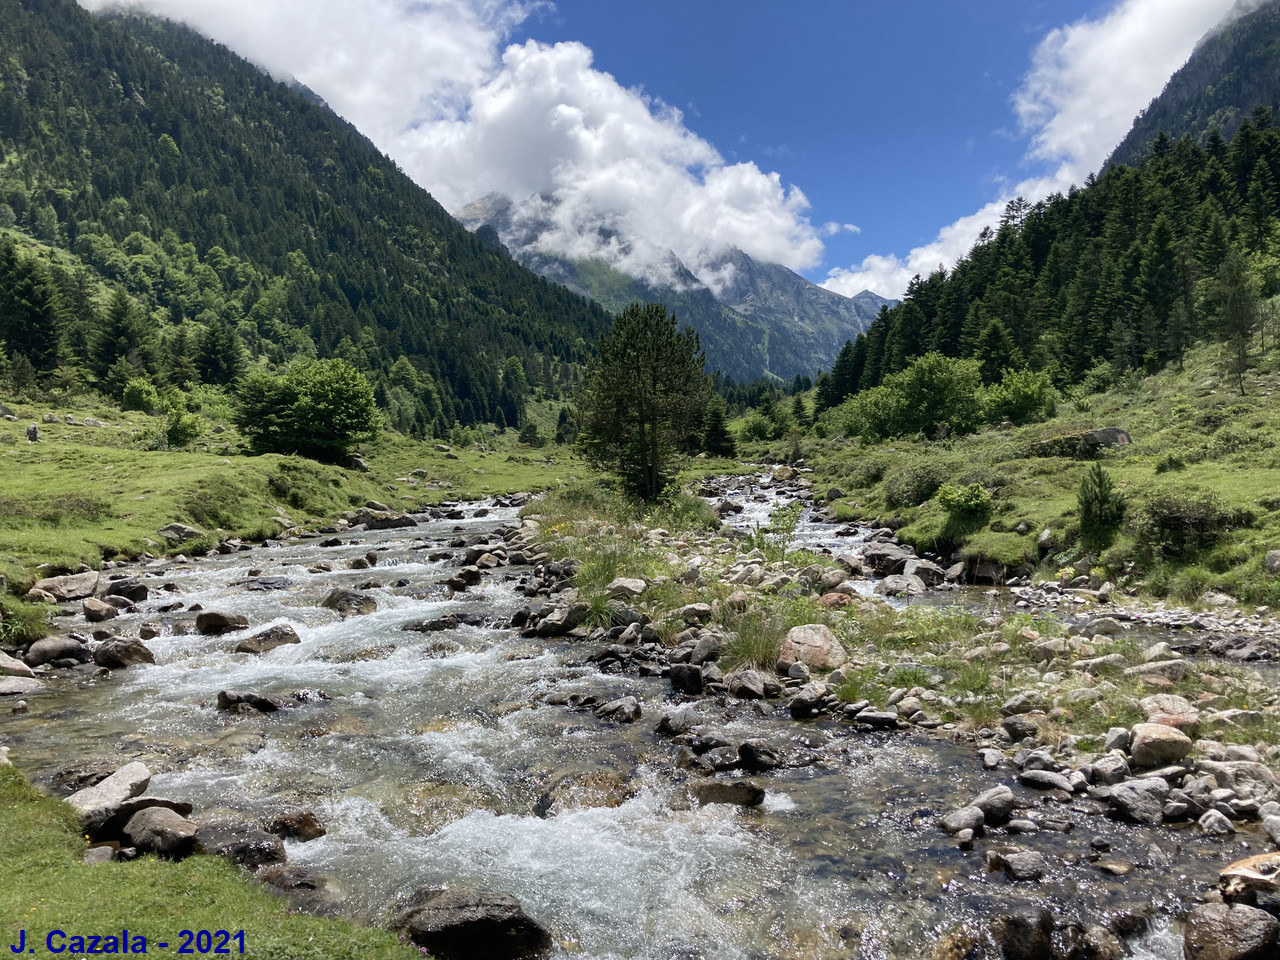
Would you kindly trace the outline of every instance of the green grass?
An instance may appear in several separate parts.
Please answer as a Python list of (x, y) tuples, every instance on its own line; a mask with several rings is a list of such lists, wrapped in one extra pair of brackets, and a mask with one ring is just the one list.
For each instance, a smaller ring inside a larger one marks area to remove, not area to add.
[(87, 865), (80, 862), (86, 842), (77, 832), (74, 812), (61, 801), (42, 798), (14, 767), (0, 767), (0, 861), (6, 865), (6, 881), (0, 885), (0, 943), (15, 943), (19, 930), (27, 930), (27, 942), (43, 953), (45, 934), (58, 928), (70, 934), (117, 934), (127, 927), (130, 936), (145, 935), (150, 950), (160, 941), (176, 945), (180, 929), (245, 931), (246, 956), (287, 960), (350, 958), (422, 959), (423, 953), (389, 932), (295, 912), (287, 901), (272, 894), (221, 859), (197, 856), (177, 863), (147, 857), (134, 862)]

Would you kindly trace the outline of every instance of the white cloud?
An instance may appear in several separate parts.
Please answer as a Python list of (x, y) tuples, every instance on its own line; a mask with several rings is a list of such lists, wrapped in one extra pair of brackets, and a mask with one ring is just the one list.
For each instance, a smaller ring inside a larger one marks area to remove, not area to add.
[(1129, 129), (1134, 117), (1158, 94), (1169, 77), (1186, 61), (1198, 40), (1232, 11), (1233, 0), (1122, 0), (1100, 19), (1085, 19), (1050, 32), (1035, 49), (1030, 70), (1012, 101), (1024, 134), (1031, 135), (1026, 161), (1053, 171), (1018, 183), (979, 211), (943, 228), (933, 242), (911, 250), (905, 257), (873, 254), (851, 268), (832, 270), (823, 286), (849, 296), (868, 288), (887, 296), (901, 296), (913, 275), (925, 275), (941, 265), (949, 267), (969, 250), (984, 226), (995, 226), (1008, 200), (1020, 195), (1034, 202), (1082, 181), (1089, 172), (1098, 169)]
[[(612, 76), (593, 67), (591, 51), (579, 42), (504, 44), (534, 6), (510, 0), (250, 0), (136, 0), (143, 9), (184, 21), (279, 75), (292, 75), (316, 91), (451, 210), (495, 190), (518, 200), (535, 195), (549, 199), (530, 210), (551, 224), (538, 243), (544, 250), (576, 256), (601, 256), (635, 276), (664, 271), (669, 249), (697, 273), (732, 245), (756, 258), (802, 270), (820, 262), (824, 244), (807, 217), (808, 200), (800, 190), (750, 162), (731, 163), (684, 125), (682, 111), (619, 84)], [(87, 7), (100, 8), (112, 0), (81, 0)]]
[(862, 232), (860, 227), (856, 225), (848, 223), (841, 223), (834, 221), (828, 221), (819, 228), (819, 233), (823, 236), (835, 236), (841, 233), (859, 234)]

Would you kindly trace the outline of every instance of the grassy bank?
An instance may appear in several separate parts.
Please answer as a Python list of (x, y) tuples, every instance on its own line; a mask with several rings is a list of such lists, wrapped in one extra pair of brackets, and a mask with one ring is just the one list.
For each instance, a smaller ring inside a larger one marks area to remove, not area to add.
[[(814, 435), (746, 446), (744, 456), (769, 460), (805, 456), (822, 491), (837, 487), (836, 512), (845, 519), (880, 519), (897, 525), (900, 537), (922, 551), (995, 561), (1007, 568), (1054, 578), (1067, 565), (1093, 570), (1131, 590), (1194, 604), (1209, 590), (1220, 590), (1249, 603), (1280, 604), (1280, 579), (1264, 572), (1265, 553), (1280, 542), (1280, 351), (1257, 356), (1242, 397), (1224, 371), (1222, 348), (1213, 344), (1188, 353), (1183, 370), (1170, 369), (1150, 377), (1131, 376), (1097, 393), (1081, 391), (1060, 399), (1056, 416), (1047, 421), (1015, 428), (985, 427), (970, 435), (936, 441), (916, 437), (869, 444), (840, 436), (840, 427), (829, 414)], [(1125, 520), (1104, 543), (1087, 551), (1081, 544), (1077, 493), (1093, 459), (1069, 455), (1069, 437), (1102, 427), (1118, 427), (1128, 432), (1133, 443), (1101, 450), (1096, 456), (1126, 500)], [(942, 484), (979, 485), (991, 493), (990, 507), (976, 516), (958, 519), (944, 510), (937, 495)]]
[(16, 944), (19, 930), (26, 930), (28, 946), (43, 954), (47, 932), (61, 929), (69, 935), (118, 935), (127, 927), (130, 937), (145, 936), (151, 953), (159, 941), (177, 950), (180, 929), (244, 931), (245, 956), (294, 960), (333, 958), (420, 958), (422, 952), (385, 931), (293, 912), (288, 902), (249, 879), (225, 861), (211, 857), (193, 857), (177, 863), (147, 857), (135, 862), (87, 865), (80, 862), (85, 848), (73, 811), (60, 801), (41, 797), (14, 767), (0, 766), (0, 860), (6, 864), (6, 882), (0, 886), (0, 944)]

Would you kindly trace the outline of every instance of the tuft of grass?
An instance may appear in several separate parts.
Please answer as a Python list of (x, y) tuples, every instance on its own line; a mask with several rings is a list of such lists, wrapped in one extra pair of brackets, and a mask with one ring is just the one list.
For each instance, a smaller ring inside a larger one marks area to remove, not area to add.
[(0, 597), (0, 645), (11, 645), (18, 646), (33, 642), (47, 634), (50, 618), (58, 613), (58, 607), (51, 605), (24, 602), (8, 597)]
[(751, 610), (727, 620), (725, 624), (730, 631), (721, 653), (721, 661), (727, 670), (750, 669), (772, 670), (775, 666), (787, 628), (780, 618), (763, 610)]

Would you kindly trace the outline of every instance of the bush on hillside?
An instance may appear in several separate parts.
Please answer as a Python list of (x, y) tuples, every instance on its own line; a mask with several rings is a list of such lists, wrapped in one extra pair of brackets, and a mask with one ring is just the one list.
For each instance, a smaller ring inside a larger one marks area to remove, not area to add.
[(237, 426), (257, 452), (295, 453), (324, 461), (336, 462), (346, 457), (352, 443), (377, 436), (379, 420), (373, 389), (363, 375), (345, 360), (336, 359), (294, 362), (281, 377), (258, 372), (245, 379), (240, 389), (240, 406), (235, 418)]

